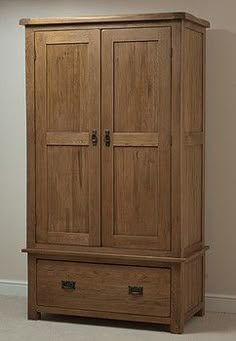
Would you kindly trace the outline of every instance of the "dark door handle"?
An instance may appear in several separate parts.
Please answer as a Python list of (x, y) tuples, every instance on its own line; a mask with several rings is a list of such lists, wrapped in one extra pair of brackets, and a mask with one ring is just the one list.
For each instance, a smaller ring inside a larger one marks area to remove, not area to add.
[(97, 131), (98, 130), (94, 129), (92, 131), (92, 135), (91, 139), (93, 147), (94, 146), (96, 146), (98, 142)]
[(74, 290), (76, 286), (76, 282), (74, 281), (62, 280), (61, 282), (63, 290), (64, 289), (70, 289)]
[(104, 141), (105, 145), (106, 146), (110, 146), (110, 133), (109, 129), (105, 129)]
[(136, 286), (128, 286), (128, 294), (131, 295), (138, 296), (142, 296), (143, 294), (143, 288), (141, 285), (140, 287)]

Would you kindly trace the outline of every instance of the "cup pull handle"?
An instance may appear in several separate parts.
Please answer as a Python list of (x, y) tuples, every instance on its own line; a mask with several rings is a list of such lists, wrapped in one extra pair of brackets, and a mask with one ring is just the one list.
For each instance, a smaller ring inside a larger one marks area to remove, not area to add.
[(143, 287), (141, 286), (128, 286), (128, 294), (131, 295), (138, 296), (142, 296), (143, 294)]

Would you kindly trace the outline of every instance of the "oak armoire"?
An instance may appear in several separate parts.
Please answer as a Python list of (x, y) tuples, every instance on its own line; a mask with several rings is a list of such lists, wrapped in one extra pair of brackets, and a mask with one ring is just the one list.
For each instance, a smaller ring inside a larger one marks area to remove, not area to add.
[(187, 13), (172, 13), (123, 15), (88, 17), (42, 18), (22, 19), (19, 23), (26, 26), (26, 87), (27, 109), (27, 248), (22, 251), (28, 252), (28, 319), (40, 319), (42, 313), (62, 314), (166, 324), (172, 333), (182, 333), (185, 321), (195, 315), (204, 315), (205, 244), (204, 239), (205, 70), (206, 30), (210, 23)]

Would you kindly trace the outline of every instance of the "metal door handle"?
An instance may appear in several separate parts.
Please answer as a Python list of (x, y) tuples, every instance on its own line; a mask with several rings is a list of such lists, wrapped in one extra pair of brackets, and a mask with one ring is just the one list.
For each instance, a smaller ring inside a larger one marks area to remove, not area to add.
[(62, 280), (61, 282), (63, 290), (64, 289), (70, 289), (74, 290), (76, 287), (76, 282), (74, 281)]
[(141, 285), (140, 287), (136, 286), (128, 286), (128, 293), (129, 295), (142, 296), (143, 294), (143, 288)]
[(92, 131), (92, 135), (91, 139), (93, 147), (94, 146), (96, 146), (98, 142), (97, 131), (98, 130), (94, 129)]
[(104, 140), (105, 146), (110, 146), (110, 133), (109, 129), (105, 129), (105, 133)]

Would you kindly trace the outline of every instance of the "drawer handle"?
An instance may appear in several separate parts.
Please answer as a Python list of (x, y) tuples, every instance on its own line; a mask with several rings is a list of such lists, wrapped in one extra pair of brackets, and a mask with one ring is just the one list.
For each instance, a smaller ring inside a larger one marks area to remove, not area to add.
[(128, 286), (128, 294), (131, 295), (138, 296), (142, 296), (143, 294), (143, 287), (139, 286), (141, 287), (135, 286)]
[(66, 281), (62, 280), (62, 288), (65, 289), (73, 289), (73, 291), (76, 287), (76, 282), (74, 281)]

